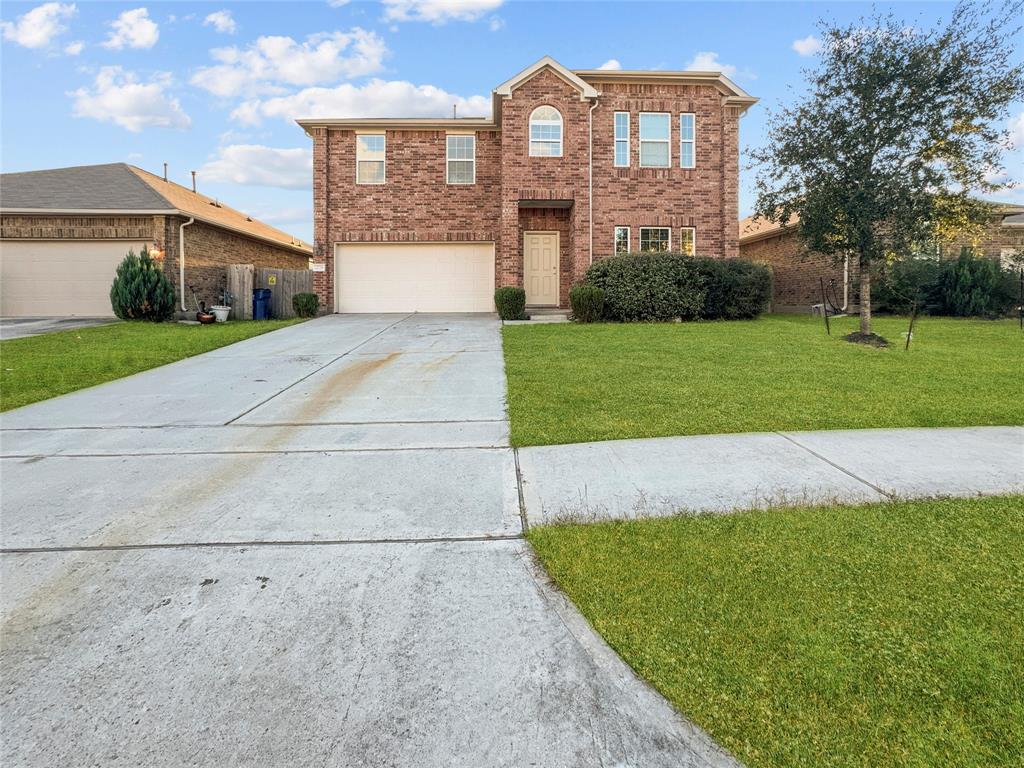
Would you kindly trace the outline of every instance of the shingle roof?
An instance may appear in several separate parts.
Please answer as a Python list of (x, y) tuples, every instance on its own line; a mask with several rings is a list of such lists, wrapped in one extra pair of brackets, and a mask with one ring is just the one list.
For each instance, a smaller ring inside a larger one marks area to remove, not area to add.
[(174, 207), (148, 185), (131, 173), (126, 163), (114, 163), (99, 165), (83, 166), (16, 173), (0, 174), (0, 209), (41, 209), (57, 211), (88, 210), (147, 211), (170, 210)]
[(194, 192), (180, 185), (126, 163), (101, 164), (0, 175), (0, 211), (20, 210), (64, 212), (76, 211), (163, 212), (180, 212), (216, 226), (224, 227), (252, 237), (311, 254), (312, 246), (287, 233), (255, 219), (212, 198)]
[(778, 233), (782, 230), (791, 228), (799, 222), (799, 218), (794, 214), (784, 227), (780, 223), (753, 216), (742, 219), (739, 223), (739, 242), (744, 243), (766, 238)]

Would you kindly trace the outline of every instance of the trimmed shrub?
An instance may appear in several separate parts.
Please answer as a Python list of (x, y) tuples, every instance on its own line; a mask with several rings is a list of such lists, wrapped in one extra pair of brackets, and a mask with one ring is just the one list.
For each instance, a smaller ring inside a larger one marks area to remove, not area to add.
[(941, 297), (943, 314), (962, 317), (976, 316), (994, 318), (1006, 315), (1016, 303), (1012, 271), (1002, 269), (997, 259), (976, 257), (964, 252), (956, 261), (945, 264), (938, 282), (938, 292)]
[(600, 288), (594, 285), (586, 283), (580, 283), (571, 288), (569, 295), (572, 312), (576, 320), (582, 323), (590, 323), (599, 321), (603, 315), (605, 302), (604, 291)]
[(678, 253), (628, 254), (596, 261), (589, 269), (585, 281), (604, 291), (604, 319), (620, 321), (668, 321), (678, 319), (690, 319), (698, 317), (704, 302), (705, 292), (702, 278), (692, 258)]
[(516, 287), (502, 287), (495, 290), (494, 300), (497, 311), (502, 320), (517, 320), (525, 318), (525, 289)]
[(305, 292), (294, 294), (292, 301), (293, 309), (298, 317), (305, 318), (315, 317), (319, 308), (319, 299), (317, 294)]
[(700, 311), (700, 317), (706, 319), (752, 319), (758, 317), (770, 302), (772, 293), (771, 272), (767, 267), (739, 259), (728, 259), (696, 258), (695, 263), (702, 278), (706, 291), (703, 305)]
[(160, 265), (149, 256), (148, 248), (144, 247), (138, 257), (131, 249), (118, 267), (110, 291), (110, 297), (112, 308), (116, 316), (123, 320), (145, 320), (157, 322), (171, 319), (175, 310), (175, 291)]

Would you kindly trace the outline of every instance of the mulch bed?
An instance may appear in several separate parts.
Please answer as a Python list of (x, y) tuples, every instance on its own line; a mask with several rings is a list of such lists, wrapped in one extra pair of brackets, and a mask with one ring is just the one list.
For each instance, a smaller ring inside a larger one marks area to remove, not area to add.
[(872, 333), (866, 334), (859, 332), (854, 332), (843, 337), (847, 342), (864, 344), (880, 348), (887, 348), (891, 346), (890, 342), (877, 334)]

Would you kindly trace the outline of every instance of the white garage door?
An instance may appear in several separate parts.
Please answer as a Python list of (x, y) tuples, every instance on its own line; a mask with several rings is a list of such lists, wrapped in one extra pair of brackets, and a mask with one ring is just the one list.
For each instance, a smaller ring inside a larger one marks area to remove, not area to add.
[(336, 312), (493, 312), (495, 260), (493, 243), (437, 243), (369, 244), (336, 244), (335, 253), (335, 290)]
[(138, 255), (143, 244), (121, 241), (1, 241), (0, 246), (0, 316), (114, 316), (108, 294), (117, 268), (130, 248)]

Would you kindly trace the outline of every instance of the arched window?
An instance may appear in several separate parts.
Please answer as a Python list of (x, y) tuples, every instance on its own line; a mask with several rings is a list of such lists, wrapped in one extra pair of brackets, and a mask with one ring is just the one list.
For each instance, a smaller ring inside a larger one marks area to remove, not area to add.
[(556, 109), (550, 106), (545, 105), (536, 108), (531, 114), (529, 122), (530, 135), (529, 156), (536, 156), (558, 157), (562, 156), (562, 138), (563, 124), (562, 117)]

